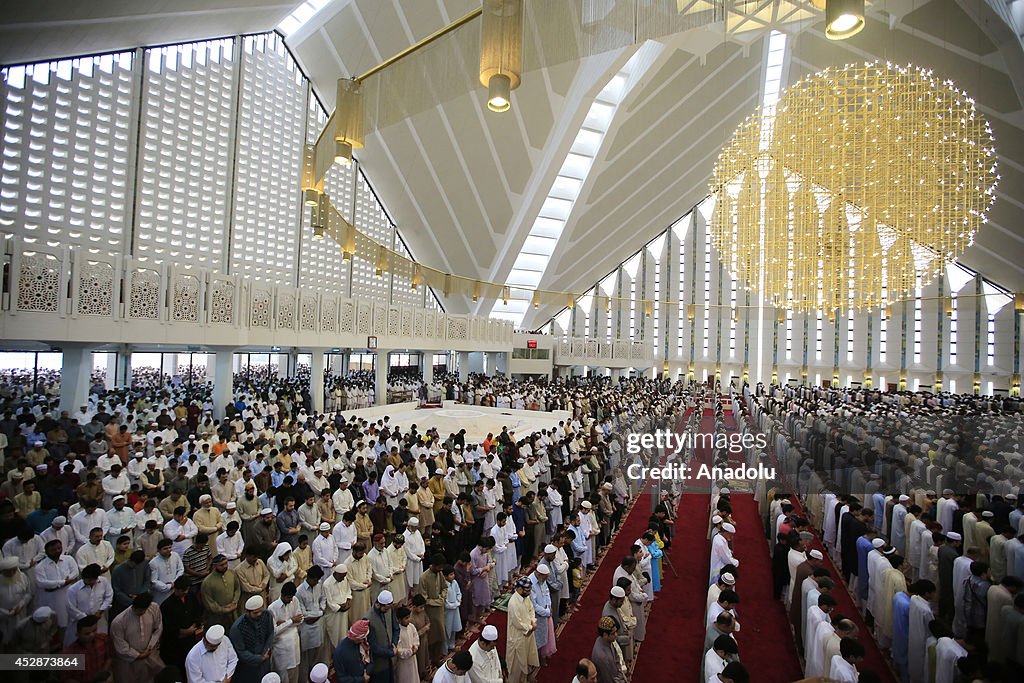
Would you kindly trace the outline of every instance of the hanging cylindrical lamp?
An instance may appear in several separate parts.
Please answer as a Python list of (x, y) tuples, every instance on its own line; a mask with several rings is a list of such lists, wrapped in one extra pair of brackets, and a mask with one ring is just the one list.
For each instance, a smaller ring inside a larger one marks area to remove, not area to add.
[(443, 289), (443, 293), (445, 297), (449, 296), (451, 291), (451, 274), (445, 274), (444, 279)]
[(575, 305), (575, 299), (573, 296), (569, 296), (567, 300), (567, 308), (570, 310), (574, 309)]
[(473, 303), (477, 303), (479, 301), (480, 293), (480, 283), (475, 281), (473, 288), (472, 299)]
[(688, 321), (694, 321), (696, 314), (696, 308), (695, 304), (688, 304), (686, 311)]
[(825, 8), (826, 17), (825, 34), (828, 39), (835, 40), (841, 40), (849, 38), (858, 33), (865, 27), (865, 0), (827, 0)]
[(539, 308), (540, 304), (540, 295), (538, 291), (535, 291), (532, 298), (532, 305), (535, 310)]
[(609, 296), (605, 297), (605, 311), (606, 313), (610, 313), (611, 309), (611, 298), (612, 297)]
[(316, 180), (316, 175), (315, 170), (316, 160), (315, 145), (311, 144), (305, 144), (303, 151), (302, 179), (303, 197), (304, 203), (308, 206), (316, 206), (321, 192), (322, 185), (318, 188)]
[(510, 287), (504, 286), (501, 291), (501, 296), (503, 303), (507, 307), (510, 296)]
[(356, 247), (355, 242), (355, 227), (346, 221), (346, 229), (344, 242), (342, 246), (343, 258), (346, 260), (351, 260), (354, 256)]
[(324, 193), (320, 193), (318, 198), (317, 205), (312, 209), (311, 222), (313, 230), (313, 239), (319, 241), (324, 239), (325, 227), (328, 223), (329, 219), (330, 204), (328, 195)]
[(387, 249), (380, 244), (377, 249), (376, 267), (375, 271), (376, 277), (381, 277), (388, 268), (388, 256)]
[(511, 106), (511, 91), (520, 86), (523, 54), (523, 0), (484, 0), (481, 18), (481, 46), (479, 75), (481, 84), (488, 88), (487, 106), (492, 112), (506, 112)]
[(777, 321), (780, 323), (784, 323), (786, 320), (786, 311), (783, 309), (779, 309), (777, 312)]
[(410, 281), (411, 289), (415, 290), (422, 284), (423, 280), (422, 274), (418, 265), (415, 265)]
[(644, 303), (644, 316), (648, 318), (652, 316), (652, 303), (648, 301)]
[(1015, 311), (1020, 312), (1024, 312), (1024, 293), (1016, 293), (1014, 296), (1014, 305)]
[(339, 79), (337, 83), (335, 117), (335, 162), (346, 166), (352, 161), (352, 150), (362, 148), (364, 144), (364, 115), (361, 88), (361, 84), (354, 79)]

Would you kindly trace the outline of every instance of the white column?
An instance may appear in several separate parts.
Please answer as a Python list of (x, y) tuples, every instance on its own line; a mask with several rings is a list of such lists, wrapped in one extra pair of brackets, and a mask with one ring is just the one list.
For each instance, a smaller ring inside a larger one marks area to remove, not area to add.
[(422, 354), (422, 376), (424, 384), (428, 385), (433, 382), (433, 351), (426, 350), (421, 352)]
[(119, 354), (116, 352), (109, 352), (107, 355), (105, 385), (106, 389), (110, 390), (116, 388), (116, 378), (118, 371), (118, 359)]
[(490, 376), (495, 375), (495, 354), (492, 352), (481, 352), (482, 359), (482, 370), (485, 375)]
[(234, 348), (217, 349), (214, 354), (214, 381), (213, 392), (214, 416), (218, 419), (223, 419), (225, 415), (225, 407), (228, 403), (233, 401), (233, 390)]
[(470, 361), (470, 353), (461, 351), (458, 354), (458, 375), (459, 381), (463, 383), (468, 380)]
[(475, 373), (484, 373), (484, 356), (483, 352), (469, 352), (469, 371)]
[(389, 363), (389, 355), (390, 349), (379, 349), (376, 351), (375, 372), (375, 380), (374, 384), (375, 392), (375, 400), (374, 405), (380, 406), (387, 405), (387, 395)]
[(87, 403), (93, 359), (90, 346), (78, 344), (65, 344), (63, 347), (61, 381), (61, 409), (71, 413), (81, 406)]
[(322, 413), (324, 410), (324, 385), (325, 357), (323, 349), (311, 349), (311, 384), (310, 389), (313, 413)]

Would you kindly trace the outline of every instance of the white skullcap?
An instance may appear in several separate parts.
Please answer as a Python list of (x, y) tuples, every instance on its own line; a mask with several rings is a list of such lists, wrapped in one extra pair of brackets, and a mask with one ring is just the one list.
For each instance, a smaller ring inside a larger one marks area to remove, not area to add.
[(335, 563), (333, 567), (333, 572), (338, 573), (343, 573), (347, 574), (348, 570), (347, 564), (343, 561), (338, 561), (340, 562)]
[(319, 526), (319, 531), (331, 530), (331, 525), (327, 522), (322, 522)]
[(711, 519), (712, 524), (721, 524), (723, 520), (723, 518), (719, 515), (714, 515)]
[(271, 508), (267, 507), (268, 508), (263, 508), (260, 512), (261, 515), (273, 514), (273, 510)]
[(737, 528), (732, 524), (728, 522), (722, 525), (722, 530), (729, 533), (735, 533)]
[(32, 614), (32, 618), (35, 622), (40, 623), (44, 622), (54, 614), (53, 610), (47, 606), (43, 606), (36, 609)]
[(611, 596), (617, 598), (625, 598), (625, 592), (623, 588), (617, 585), (612, 587), (611, 592)]
[(728, 572), (724, 572), (719, 576), (719, 580), (723, 583), (727, 585), (735, 585), (735, 577), (732, 573)]
[(419, 527), (419, 519), (416, 517), (411, 517), (407, 522), (407, 526)]
[(492, 642), (498, 640), (498, 631), (496, 627), (492, 625), (488, 625), (483, 628), (481, 634), (481, 638), (487, 641)]
[(550, 574), (550, 570), (548, 566), (543, 564), (541, 564), (536, 566), (536, 573), (546, 576)]
[(954, 494), (954, 490), (947, 488), (942, 491), (942, 495), (950, 495)]
[(547, 544), (544, 548), (544, 553), (547, 554), (551, 553), (555, 553), (557, 552), (557, 548), (553, 545), (551, 544)]
[(14, 557), (5, 557), (0, 560), (0, 571), (5, 571), (13, 569), (17, 569), (19, 566), (19, 562), (18, 558)]
[(885, 543), (884, 539), (880, 538), (876, 538), (871, 541), (872, 546), (877, 549), (883, 547)]
[(606, 490), (613, 490), (613, 485), (608, 482), (604, 482), (606, 483), (602, 484), (602, 488)]
[(393, 595), (390, 591), (384, 590), (378, 595), (377, 601), (382, 605), (389, 605), (393, 604), (394, 600)]
[(229, 501), (226, 505), (227, 510), (228, 509), (237, 508), (237, 504), (233, 501)]
[(263, 676), (260, 683), (281, 683), (280, 676), (274, 672), (270, 672)]
[(244, 604), (245, 609), (249, 611), (253, 610), (260, 609), (264, 606), (263, 598), (259, 595), (254, 595), (249, 598)]
[(962, 537), (960, 533), (954, 532), (950, 532), (946, 534), (947, 541), (961, 541)]
[(812, 549), (808, 554), (809, 557), (818, 560), (823, 560), (823, 555), (820, 551), (816, 549)]
[(725, 487), (724, 487), (720, 490), (720, 494), (729, 494), (730, 492), (729, 488)]
[(986, 510), (982, 512), (982, 516), (985, 518), (990, 518), (994, 517), (994, 513), (992, 511)]
[(223, 640), (225, 633), (225, 628), (218, 624), (212, 626), (206, 630), (205, 636), (205, 640), (211, 644), (218, 645)]
[(51, 525), (62, 526), (67, 524), (67, 519), (63, 516), (55, 517), (51, 523)]
[(316, 664), (310, 671), (310, 679), (311, 683), (325, 683), (328, 678), (328, 669), (327, 665), (321, 662)]
[(212, 496), (208, 494), (205, 494), (200, 496), (199, 501), (201, 503), (208, 501), (212, 502)]
[(588, 501), (582, 501), (581, 506), (585, 509), (590, 510), (588, 509), (592, 509), (592, 504)]
[(910, 496), (903, 494), (899, 496), (899, 501), (902, 503), (910, 500)]

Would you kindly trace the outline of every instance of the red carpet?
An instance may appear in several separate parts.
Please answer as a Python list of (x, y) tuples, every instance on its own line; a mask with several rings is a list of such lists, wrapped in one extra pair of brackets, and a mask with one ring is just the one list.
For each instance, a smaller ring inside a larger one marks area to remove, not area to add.
[[(700, 482), (700, 486), (683, 492), (678, 512), (676, 536), (670, 554), (680, 577), (676, 579), (666, 564), (662, 586), (647, 622), (647, 639), (638, 652), (632, 680), (692, 681), (697, 679), (701, 670), (705, 632), (704, 613), (709, 578), (710, 546), (705, 539), (710, 500), (706, 482)], [(710, 461), (709, 449), (700, 449), (695, 453), (691, 468)], [(701, 425), (702, 431), (710, 431), (714, 424), (713, 412), (705, 411)], [(694, 534), (688, 540), (686, 533)]]

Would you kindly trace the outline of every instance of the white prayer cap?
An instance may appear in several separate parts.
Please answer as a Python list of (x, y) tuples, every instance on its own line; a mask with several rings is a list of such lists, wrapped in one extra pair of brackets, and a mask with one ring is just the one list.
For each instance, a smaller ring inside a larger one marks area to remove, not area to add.
[(885, 555), (890, 555), (895, 553), (896, 551), (895, 547), (890, 547), (881, 551)]
[(199, 501), (201, 504), (208, 501), (212, 502), (212, 496), (208, 494), (205, 494), (200, 496)]
[(994, 513), (990, 510), (986, 510), (982, 512), (982, 516), (985, 518), (990, 518), (994, 517)]
[(592, 504), (588, 501), (582, 501), (581, 506), (585, 509), (589, 510), (592, 509)]
[(34, 446), (36, 447), (40, 447), (44, 445), (45, 444), (41, 441), (38, 441), (38, 440), (34, 442)]
[(722, 523), (723, 519), (720, 515), (714, 515), (711, 520), (712, 524), (716, 525)]
[(416, 517), (411, 517), (407, 522), (407, 526), (416, 527), (420, 526), (419, 525), (419, 519)]
[(604, 482), (606, 483), (602, 484), (602, 488), (606, 490), (613, 490), (613, 485), (609, 482)]
[(212, 626), (206, 630), (205, 636), (205, 640), (211, 644), (218, 645), (223, 640), (225, 633), (225, 628), (218, 624)]
[(237, 504), (233, 501), (229, 501), (226, 505), (226, 509), (232, 509), (237, 508)]
[(878, 548), (884, 547), (885, 543), (884, 539), (880, 538), (876, 538), (871, 541), (873, 548)]
[(144, 453), (140, 451), (135, 451), (131, 456), (139, 458), (143, 457)]
[(536, 568), (536, 573), (546, 576), (550, 574), (550, 570), (548, 566), (543, 564), (539, 564)]
[(311, 683), (325, 683), (328, 679), (328, 669), (327, 665), (321, 662), (316, 664), (310, 671), (310, 679)]
[(47, 606), (43, 606), (36, 609), (32, 614), (32, 618), (35, 622), (40, 623), (44, 622), (54, 614), (53, 610)]
[(264, 607), (264, 603), (263, 598), (259, 595), (254, 595), (249, 598), (244, 604), (245, 609), (249, 611), (260, 609)]
[(338, 561), (340, 562), (335, 563), (333, 567), (333, 572), (336, 573), (347, 574), (348, 570), (347, 564), (343, 561)]
[(17, 569), (19, 566), (19, 562), (18, 558), (14, 557), (5, 557), (0, 560), (0, 571), (5, 571), (13, 569)]
[(393, 595), (390, 591), (384, 590), (378, 595), (377, 601), (382, 605), (389, 605), (393, 604), (394, 600)]
[(730, 491), (727, 487), (723, 487), (720, 491), (720, 494), (728, 494), (731, 492)]
[(112, 502), (116, 502), (119, 500), (126, 500), (125, 496), (119, 494), (112, 499)]
[(735, 585), (736, 578), (732, 573), (728, 572), (724, 572), (719, 576), (719, 580), (723, 583), (727, 585)]
[(273, 510), (271, 508), (267, 507), (268, 508), (263, 508), (260, 512), (261, 515), (273, 514)]
[(617, 585), (612, 587), (611, 592), (611, 596), (617, 598), (625, 598), (625, 592), (623, 588)]
[(338, 471), (342, 471), (343, 469), (342, 465), (338, 463), (337, 463), (333, 465), (333, 470)]
[(66, 517), (62, 516), (57, 516), (59, 517), (55, 517), (51, 523), (51, 526), (55, 526), (60, 527), (66, 525), (67, 521)]
[(263, 676), (260, 683), (281, 683), (280, 676), (274, 672), (270, 672)]
[(730, 523), (725, 523), (722, 527), (722, 531), (730, 533), (735, 533), (736, 529), (734, 525)]
[(818, 560), (823, 560), (823, 555), (820, 551), (816, 549), (812, 549), (808, 554), (809, 557)]
[(557, 547), (551, 544), (547, 544), (544, 548), (544, 553), (547, 554), (552, 553), (556, 553), (557, 551)]
[(910, 500), (910, 496), (903, 494), (899, 496), (899, 500), (902, 504), (902, 502), (906, 502)]
[(327, 522), (322, 522), (319, 526), (319, 530), (322, 531), (327, 531), (331, 530), (331, 525)]
[(1009, 494), (1005, 496), (1005, 500), (1010, 501), (1015, 501), (1018, 499), (1017, 495), (1013, 494)]
[(942, 495), (953, 495), (954, 493), (955, 492), (951, 489), (947, 488), (943, 490)]
[(946, 534), (947, 541), (961, 541), (962, 537), (960, 533), (954, 532), (950, 532)]

